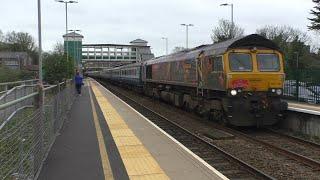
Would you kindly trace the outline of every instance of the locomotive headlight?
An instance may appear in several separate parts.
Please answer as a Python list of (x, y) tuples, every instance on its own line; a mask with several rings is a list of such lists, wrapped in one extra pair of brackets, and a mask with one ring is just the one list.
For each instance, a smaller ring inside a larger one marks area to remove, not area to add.
[(277, 95), (281, 95), (282, 93), (282, 89), (277, 89), (276, 92)]
[(233, 96), (237, 95), (237, 91), (235, 90), (231, 90), (230, 92), (232, 96)]
[(270, 90), (274, 93), (277, 91), (274, 89)]

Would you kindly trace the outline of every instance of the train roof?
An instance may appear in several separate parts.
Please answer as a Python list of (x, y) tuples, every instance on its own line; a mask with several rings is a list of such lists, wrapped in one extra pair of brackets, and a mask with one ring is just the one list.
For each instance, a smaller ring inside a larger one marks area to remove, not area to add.
[(274, 50), (281, 51), (279, 47), (272, 41), (260, 35), (256, 34), (252, 34), (250, 35), (233, 39), (217, 43), (199, 46), (188, 50), (184, 50), (176, 53), (165, 56), (154, 58), (145, 62), (148, 66), (148, 64), (152, 64), (164, 61), (175, 61), (178, 59), (190, 59), (195, 57), (199, 55), (200, 52), (204, 52), (206, 56), (207, 55), (218, 55), (222, 54), (231, 49), (242, 48), (248, 48), (250, 49), (256, 47), (265, 48)]
[(143, 62), (135, 62), (137, 63), (133, 63), (119, 66), (112, 68), (103, 70), (106, 72), (111, 70), (111, 71), (115, 70), (119, 70), (127, 68), (136, 67), (140, 67), (142, 63)]

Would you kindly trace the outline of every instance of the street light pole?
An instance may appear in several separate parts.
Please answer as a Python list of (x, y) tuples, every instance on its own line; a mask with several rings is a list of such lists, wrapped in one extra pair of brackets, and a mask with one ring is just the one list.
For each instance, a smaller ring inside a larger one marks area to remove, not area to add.
[[(78, 3), (79, 2), (75, 1), (70, 0), (72, 1), (60, 0), (56, 0), (56, 2), (63, 3), (65, 4), (66, 22), (66, 26), (65, 24), (66, 28), (66, 37), (67, 35), (68, 33), (68, 5), (70, 2), (70, 4), (74, 3)], [(68, 37), (67, 37), (66, 38), (66, 50), (67, 58), (66, 58), (68, 62)]]
[(231, 22), (233, 26), (234, 24), (234, 6), (231, 2), (231, 4), (225, 3), (224, 4), (220, 4), (220, 6), (231, 6)]
[(41, 0), (38, 0), (38, 34), (39, 50), (38, 49), (39, 57), (39, 83), (42, 88), (43, 83), (42, 72), (42, 42), (41, 25)]
[(162, 40), (163, 38), (166, 42), (166, 55), (168, 55), (168, 38), (166, 37), (162, 37)]
[(188, 34), (189, 26), (195, 26), (192, 24), (181, 24), (181, 25), (186, 27), (186, 49), (188, 49)]
[(296, 67), (298, 71), (299, 65), (299, 52), (294, 52), (296, 55)]

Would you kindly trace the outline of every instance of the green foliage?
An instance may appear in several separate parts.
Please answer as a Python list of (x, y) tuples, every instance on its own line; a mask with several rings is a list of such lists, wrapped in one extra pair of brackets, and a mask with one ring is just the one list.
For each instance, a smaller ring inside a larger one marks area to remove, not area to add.
[(292, 69), (296, 69), (298, 61), (298, 68), (311, 68), (310, 63), (319, 67), (320, 58), (316, 58), (315, 54), (310, 52), (310, 46), (306, 44), (308, 44), (310, 38), (305, 33), (291, 27), (287, 26), (265, 26), (264, 28), (258, 29), (256, 33), (261, 35), (275, 42), (280, 48), (284, 52), (286, 68), (287, 70)]
[(244, 29), (238, 26), (227, 20), (220, 19), (219, 22), (218, 26), (213, 29), (212, 32), (211, 38), (214, 43), (216, 43), (243, 36), (244, 34)]
[(34, 61), (33, 64), (38, 64), (38, 52), (34, 38), (28, 33), (24, 32), (17, 32), (13, 31), (8, 33), (5, 35), (0, 30), (0, 51), (4, 51), (21, 52), (27, 52), (33, 60)]
[(34, 72), (27, 71), (25, 70), (14, 70), (2, 67), (0, 67), (0, 83), (4, 82), (8, 82), (19, 81), (24, 80), (35, 79), (35, 75), (36, 76)]
[(311, 10), (310, 14), (313, 15), (313, 18), (307, 18), (311, 21), (311, 25), (307, 27), (311, 30), (315, 30), (320, 31), (320, 0), (313, 0), (314, 3), (316, 3), (316, 5), (313, 10)]
[(66, 55), (60, 54), (56, 52), (55, 52), (51, 54), (46, 54), (43, 59), (44, 76), (44, 80), (49, 83), (52, 84), (58, 81), (60, 82), (64, 80), (65, 79), (72, 78), (74, 74), (74, 61), (72, 57), (69, 57), (67, 62), (67, 60)]

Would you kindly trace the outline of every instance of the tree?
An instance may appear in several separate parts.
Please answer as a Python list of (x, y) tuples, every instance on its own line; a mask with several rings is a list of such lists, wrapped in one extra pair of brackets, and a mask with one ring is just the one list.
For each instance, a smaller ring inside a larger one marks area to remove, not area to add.
[(66, 55), (64, 54), (60, 54), (56, 52), (50, 53), (52, 54), (46, 53), (44, 56), (44, 66), (43, 64), (44, 72), (44, 80), (51, 84), (52, 84), (58, 81), (59, 82), (63, 81), (65, 79), (73, 78), (72, 77), (74, 73), (74, 62), (73, 58), (69, 56), (68, 61), (66, 59)]
[(238, 26), (227, 20), (220, 19), (222, 20), (219, 20), (218, 26), (213, 29), (212, 32), (211, 38), (214, 43), (220, 42), (231, 39), (243, 36), (244, 34), (244, 29)]
[(184, 47), (176, 46), (178, 47), (174, 47), (174, 50), (173, 48), (172, 53), (176, 53), (184, 50), (186, 49)]
[(316, 2), (316, 7), (315, 5), (314, 10), (312, 9), (310, 13), (310, 14), (314, 16), (313, 18), (307, 18), (311, 21), (311, 25), (307, 27), (311, 30), (315, 30), (320, 31), (320, 0), (312, 0), (315, 4)]
[(33, 37), (28, 33), (22, 32), (17, 32), (13, 31), (9, 33), (8, 32), (5, 38), (5, 42), (9, 44), (11, 47), (10, 49), (13, 51), (30, 52), (34, 51), (36, 50), (35, 41)]
[[(289, 26), (269, 26), (271, 25), (258, 29), (257, 29), (256, 33), (261, 35), (275, 42), (280, 48), (284, 53), (286, 61), (287, 68), (295, 68), (296, 66), (296, 61), (297, 55), (300, 57), (310, 54), (310, 46), (306, 45), (308, 44), (310, 40), (309, 36), (305, 33), (297, 29), (295, 29)], [(307, 63), (300, 60), (301, 64), (298, 66), (301, 67)]]
[(38, 64), (38, 52), (34, 38), (28, 33), (22, 32), (17, 32), (13, 31), (8, 33), (5, 35), (4, 36), (1, 30), (0, 33), (0, 51), (10, 51), (27, 52), (33, 60), (33, 64)]
[(11, 69), (4, 67), (0, 67), (0, 83), (7, 82), (19, 81), (22, 80), (35, 79), (35, 74), (36, 73), (25, 70)]
[(57, 42), (54, 47), (54, 52), (59, 53), (57, 54), (63, 55), (64, 53), (64, 45), (62, 43), (58, 42)]
[(0, 30), (0, 43), (3, 43), (5, 39), (4, 36), (3, 32)]

